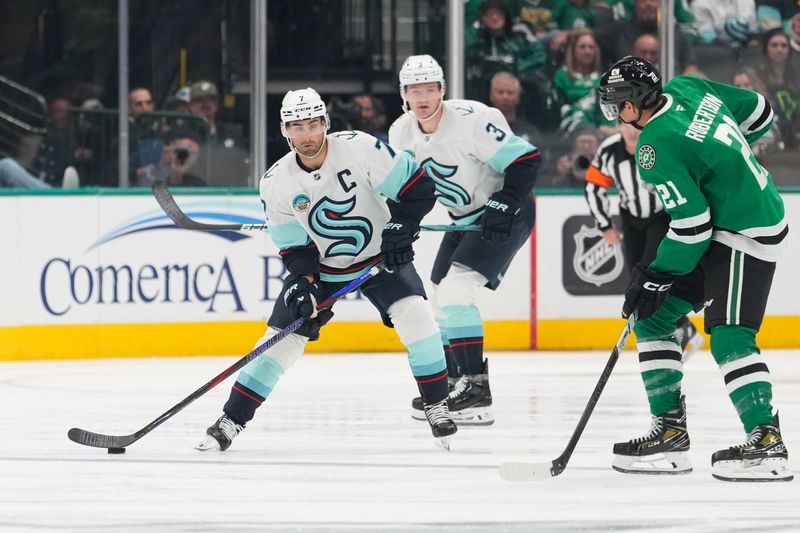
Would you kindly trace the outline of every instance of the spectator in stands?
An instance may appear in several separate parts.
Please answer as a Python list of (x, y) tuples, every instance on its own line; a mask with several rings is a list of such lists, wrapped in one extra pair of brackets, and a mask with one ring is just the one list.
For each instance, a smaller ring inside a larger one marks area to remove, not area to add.
[[(0, 188), (39, 189), (50, 189), (51, 185), (41, 180), (35, 176), (14, 159), (6, 157), (0, 159)], [(73, 167), (67, 167), (63, 179), (63, 188), (75, 188), (79, 186), (78, 178)]]
[(756, 9), (754, 0), (736, 0), (725, 2), (718, 0), (693, 0), (690, 6), (696, 21), (695, 27), (699, 41), (704, 44), (724, 44), (738, 48), (746, 45), (758, 32), (756, 17)]
[[(605, 63), (602, 70), (621, 58), (630, 54), (636, 40), (641, 35), (647, 33), (658, 35), (659, 0), (635, 0), (635, 18), (630, 21), (620, 21), (604, 26), (598, 26), (596, 32), (597, 38)], [(677, 71), (684, 74), (698, 73), (697, 62), (690, 45), (684, 34), (680, 31), (675, 31), (675, 46), (677, 58)]]
[(138, 179), (152, 172), (154, 167), (159, 163), (164, 144), (159, 134), (157, 121), (153, 120), (152, 116), (144, 114), (155, 112), (155, 107), (151, 92), (147, 88), (137, 87), (130, 91), (128, 101), (131, 124), (129, 141), (130, 145), (130, 172), (135, 175)]
[(73, 133), (70, 101), (62, 97), (57, 97), (49, 102), (48, 111), (47, 131), (42, 141), (37, 157), (36, 165), (39, 169), (43, 180), (50, 185), (57, 187), (61, 186), (65, 169), (74, 163), (76, 146)]
[(361, 120), (358, 129), (370, 134), (388, 144), (388, 135), (386, 127), (386, 123), (387, 119), (385, 109), (382, 102), (377, 98), (368, 94), (360, 94), (352, 97), (351, 101), (360, 108)]
[(507, 6), (500, 0), (484, 0), (480, 6), (480, 26), (465, 36), (466, 98), (487, 102), (490, 79), (498, 71), (508, 71), (517, 76), (524, 85), (537, 83), (536, 73), (546, 64), (545, 50), (529, 31), (512, 28), (512, 20)]
[(787, 33), (791, 33), (789, 29), (791, 25), (790, 20), (794, 15), (798, 13), (798, 6), (795, 0), (755, 0), (757, 22), (761, 32), (765, 32), (775, 28), (786, 27)]
[(633, 55), (645, 59), (657, 67), (660, 60), (660, 43), (657, 37), (652, 34), (646, 33), (637, 38), (634, 44)]
[(167, 99), (163, 106), (163, 110), (171, 112), (184, 113), (188, 114), (191, 113), (190, 102), (190, 87), (182, 87), (176, 92), (174, 96)]
[[(634, 15), (634, 0), (605, 0), (594, 3), (594, 7), (597, 10), (595, 27), (601, 27), (616, 21), (628, 21), (632, 19)], [(690, 9), (688, 0), (676, 0), (674, 4), (674, 14), (676, 22), (682, 27), (692, 24), (696, 21)]]
[(130, 91), (128, 100), (129, 112), (129, 116), (134, 119), (144, 113), (153, 112), (155, 108), (152, 96), (148, 89), (141, 87), (137, 87)]
[(37, 178), (15, 160), (11, 158), (2, 158), (0, 161), (0, 188), (38, 189), (50, 188), (50, 185)]
[(590, 0), (554, 0), (553, 4), (552, 15), (553, 20), (561, 30), (569, 30), (587, 28), (593, 28), (595, 24), (595, 12)]
[(775, 112), (781, 122), (781, 131), (784, 142), (787, 148), (793, 148), (796, 144), (795, 136), (798, 129), (798, 107), (800, 107), (800, 65), (797, 57), (792, 53), (788, 37), (780, 27), (766, 32), (763, 36), (762, 58), (756, 65), (755, 70), (766, 86), (768, 99), (774, 103)]
[(510, 72), (500, 71), (491, 78), (489, 98), (491, 105), (501, 111), (507, 121), (512, 132), (535, 146), (539, 146), (542, 138), (541, 134), (533, 124), (518, 116), (517, 109), (520, 103), (522, 89), (519, 80)]
[(173, 186), (207, 187), (206, 181), (192, 173), (200, 152), (200, 143), (191, 133), (178, 131), (173, 133), (166, 139), (159, 164), (154, 168), (152, 173), (145, 176), (140, 176), (137, 185), (142, 186), (149, 186), (156, 181), (166, 181), (168, 185)]
[[(781, 151), (784, 149), (784, 144), (781, 138), (781, 125), (783, 121), (781, 117), (776, 116), (771, 129), (760, 138), (755, 144), (751, 145), (752, 151), (758, 156)], [(755, 71), (749, 67), (742, 67), (736, 73), (733, 78), (733, 85), (737, 87), (757, 92), (769, 100), (770, 96), (769, 92), (766, 86)], [(776, 107), (774, 102), (770, 101), (770, 105), (774, 108)]]
[(605, 119), (600, 111), (596, 90), (602, 74), (600, 53), (593, 32), (588, 29), (573, 30), (567, 39), (565, 55), (565, 65), (556, 72), (554, 80), (557, 101), (561, 107), (561, 118), (560, 129), (562, 133), (569, 134), (578, 126), (586, 124), (602, 127), (607, 135), (615, 131), (615, 124)]
[(555, 175), (549, 184), (553, 187), (578, 187), (583, 188), (585, 184), (585, 175), (601, 142), (601, 136), (598, 129), (590, 125), (583, 125), (575, 129), (570, 136), (569, 141), (570, 151), (559, 158), (556, 164)]
[(786, 32), (790, 38), (790, 44), (791, 48), (794, 53), (800, 53), (800, 14), (795, 14), (790, 20), (787, 26)]
[(217, 117), (219, 109), (219, 95), (217, 87), (212, 81), (202, 80), (191, 85), (190, 92), (190, 109), (192, 114), (205, 117), (208, 121), (210, 130), (209, 155), (210, 166), (206, 181), (215, 185), (243, 185), (248, 184), (249, 173), (249, 149), (244, 140), (240, 127), (230, 124), (220, 122)]

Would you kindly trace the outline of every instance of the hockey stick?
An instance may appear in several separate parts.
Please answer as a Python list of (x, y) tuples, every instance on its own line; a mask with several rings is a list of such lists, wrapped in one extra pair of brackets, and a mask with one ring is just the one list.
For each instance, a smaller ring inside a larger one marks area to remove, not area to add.
[[(267, 224), (210, 224), (197, 221), (190, 218), (181, 210), (165, 182), (158, 181), (152, 185), (153, 194), (160, 206), (172, 221), (181, 229), (205, 231), (268, 231)], [(430, 231), (442, 231), (475, 232), (480, 231), (480, 225), (463, 225), (447, 224), (445, 225), (421, 225), (419, 229)]]
[[(124, 448), (132, 444), (156, 428), (223, 381), (230, 375), (260, 355), (266, 350), (300, 327), (305, 320), (301, 317), (275, 335), (271, 337), (242, 358), (141, 429), (132, 434), (124, 436), (114, 436), (97, 433), (77, 428), (69, 429), (68, 438), (76, 443), (88, 446), (103, 448)], [(331, 305), (341, 297), (351, 292), (376, 275), (384, 268), (379, 263), (316, 306), (318, 311)]]
[(563, 472), (582, 434), (607, 382), (623, 348), (632, 330), (637, 314), (633, 313), (628, 319), (605, 367), (602, 372), (586, 406), (579, 422), (563, 453), (551, 462), (544, 463), (506, 462), (502, 463), (499, 468), (501, 478), (507, 481), (526, 481), (557, 476)]

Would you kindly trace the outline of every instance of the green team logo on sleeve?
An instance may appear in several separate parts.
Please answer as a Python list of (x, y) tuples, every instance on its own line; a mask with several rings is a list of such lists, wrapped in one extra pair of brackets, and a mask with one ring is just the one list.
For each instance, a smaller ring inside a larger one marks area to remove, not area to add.
[(655, 151), (653, 147), (645, 144), (640, 147), (638, 154), (638, 162), (639, 166), (646, 170), (651, 170), (655, 164), (656, 156)]

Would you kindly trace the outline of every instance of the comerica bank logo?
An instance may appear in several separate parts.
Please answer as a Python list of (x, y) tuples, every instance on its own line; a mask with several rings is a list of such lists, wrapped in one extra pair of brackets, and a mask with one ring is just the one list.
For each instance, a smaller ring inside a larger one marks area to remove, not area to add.
[[(182, 209), (188, 217), (205, 223), (226, 223), (259, 224), (264, 223), (263, 212), (259, 205), (248, 201), (234, 201), (208, 200), (182, 203)], [(102, 235), (89, 247), (90, 250), (100, 245), (127, 235), (148, 231), (169, 230), (180, 230), (161, 209), (156, 209), (130, 219)], [(222, 231), (204, 232), (233, 242), (250, 237), (242, 232)], [(233, 209), (240, 212), (251, 212), (246, 215), (227, 213)]]
[[(76, 241), (76, 255), (64, 254), (44, 259), (38, 280), (41, 304), (50, 316), (63, 316), (82, 308), (92, 308), (91, 314), (100, 312), (109, 305), (130, 306), (131, 312), (146, 313), (149, 305), (194, 304), (199, 312), (205, 313), (246, 311), (235, 274), (251, 279), (256, 276), (264, 280), (264, 288), (247, 287), (247, 291), (257, 291), (262, 300), (274, 299), (273, 288), (279, 287), (284, 268), (279, 258), (265, 255), (261, 256), (261, 274), (255, 266), (260, 260), (247, 251), (249, 261), (235, 261), (239, 247), (231, 248), (231, 244), (250, 238), (246, 234), (231, 231), (203, 232), (181, 230), (180, 238), (169, 231), (178, 229), (161, 210), (152, 210), (130, 218), (100, 235), (85, 248)], [(191, 218), (207, 222), (263, 224), (263, 213), (258, 203), (251, 200), (200, 200), (183, 203), (182, 208)], [(219, 238), (227, 242), (219, 244)]]

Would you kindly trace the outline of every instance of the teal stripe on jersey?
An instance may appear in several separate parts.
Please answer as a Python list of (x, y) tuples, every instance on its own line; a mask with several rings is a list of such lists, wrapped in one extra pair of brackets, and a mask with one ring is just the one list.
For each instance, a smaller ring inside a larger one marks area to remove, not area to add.
[(375, 263), (367, 266), (360, 270), (348, 273), (342, 274), (335, 274), (320, 272), (320, 280), (327, 282), (344, 282), (351, 281), (357, 278), (369, 270)]
[(443, 371), (446, 367), (446, 363), (440, 337), (437, 333), (427, 338), (407, 345), (408, 355), (408, 361), (414, 376), (428, 376)]
[(291, 222), (280, 224), (268, 224), (268, 228), (272, 239), (278, 248), (283, 249), (299, 246), (304, 246), (310, 243), (310, 237), (303, 227), (296, 220)]
[(484, 332), (483, 327), (483, 323), (478, 308), (473, 305), (451, 305), (443, 307), (447, 323), (447, 335), (451, 340), (454, 339), (472, 337), (482, 337)]
[(398, 195), (411, 177), (415, 175), (419, 167), (417, 163), (412, 159), (408, 153), (404, 151), (399, 151), (397, 155), (394, 166), (382, 182), (375, 188), (379, 193), (395, 201), (398, 201)]
[(283, 367), (266, 355), (262, 355), (246, 366), (240, 373), (237, 378), (237, 382), (241, 384), (265, 398), (267, 398), (284, 372)]
[(492, 169), (498, 172), (503, 173), (508, 166), (515, 160), (521, 156), (534, 151), (534, 147), (529, 143), (520, 137), (513, 135), (506, 144), (501, 147), (487, 163)]

